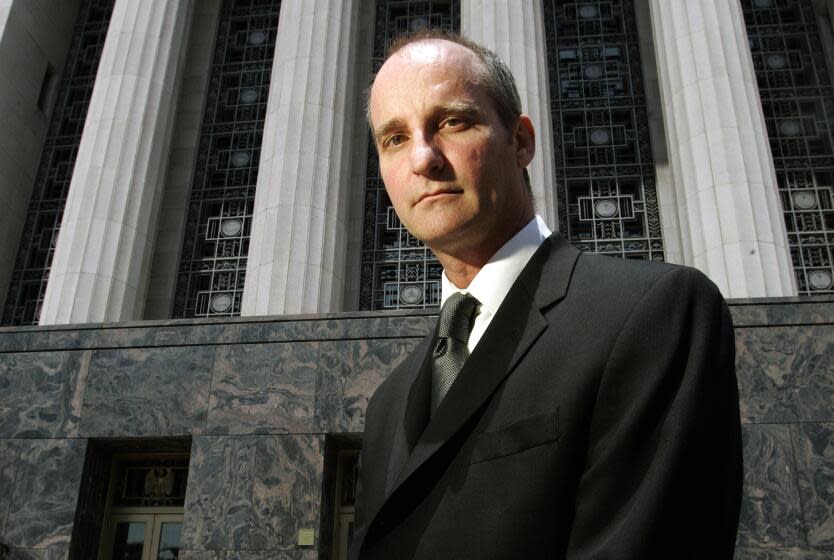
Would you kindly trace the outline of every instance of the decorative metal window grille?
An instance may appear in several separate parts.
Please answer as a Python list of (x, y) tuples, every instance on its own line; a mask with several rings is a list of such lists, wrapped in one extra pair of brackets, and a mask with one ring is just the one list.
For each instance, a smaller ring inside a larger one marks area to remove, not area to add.
[(30, 201), (29, 207), (1, 322), (7, 325), (37, 324), (62, 217), (101, 54), (110, 21), (114, 0), (88, 0), (82, 4), (74, 27), (72, 40), (61, 79)]
[(799, 294), (834, 293), (834, 142), (834, 90), (826, 63), (812, 2), (808, 0), (742, 0), (742, 6), (771, 148)]
[[(404, 228), (397, 217), (386, 193), (379, 171), (379, 162), (372, 137), (369, 133), (368, 156), (365, 195), (360, 298), (360, 308), (368, 310), (438, 307), (440, 303), (442, 267), (429, 249)], [(459, 0), (377, 0), (374, 46), (374, 73), (382, 66), (387, 47), (396, 35), (427, 28), (437, 28), (458, 31), (460, 27), (460, 13)]]
[(192, 187), (174, 304), (174, 317), (239, 316), (245, 276), (261, 144), (281, 0), (226, 0), (222, 7)]
[(580, 1), (545, 0), (544, 9), (556, 166), (558, 211), (561, 231), (578, 249), (630, 258), (664, 261), (664, 253), (654, 171), (633, 4), (632, 0), (602, 0)]

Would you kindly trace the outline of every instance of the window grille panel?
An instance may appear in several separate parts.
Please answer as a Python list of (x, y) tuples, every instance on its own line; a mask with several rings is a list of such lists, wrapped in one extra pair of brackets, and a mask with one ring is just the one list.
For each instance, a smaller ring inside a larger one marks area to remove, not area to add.
[(554, 139), (560, 230), (578, 249), (629, 258), (664, 261), (664, 253), (654, 171), (633, 4), (632, 0), (588, 1), (544, 0), (544, 12)]
[[(369, 310), (389, 309), (428, 308), (439, 306), (442, 267), (429, 249), (421, 242), (409, 234), (399, 221), (387, 195), (379, 171), (378, 158), (372, 137), (369, 133), (367, 171), (365, 193), (360, 300), (360, 309)], [(460, 11), (459, 0), (377, 0), (374, 45), (374, 73), (382, 66), (387, 46), (396, 35), (427, 28), (438, 28), (456, 31), (460, 30)]]
[(812, 2), (808, 0), (742, 0), (742, 6), (770, 144), (799, 293), (804, 295), (834, 293), (834, 129), (834, 94)]
[(29, 205), (28, 211), (2, 318), (2, 324), (9, 325), (37, 324), (64, 209), (83, 128), (112, 11), (113, 0), (86, 0), (81, 7), (73, 31), (72, 39), (46, 136), (43, 150)]
[(239, 316), (245, 275), (260, 152), (280, 6), (280, 0), (226, 0), (222, 7), (188, 210), (185, 234), (174, 303), (174, 317)]

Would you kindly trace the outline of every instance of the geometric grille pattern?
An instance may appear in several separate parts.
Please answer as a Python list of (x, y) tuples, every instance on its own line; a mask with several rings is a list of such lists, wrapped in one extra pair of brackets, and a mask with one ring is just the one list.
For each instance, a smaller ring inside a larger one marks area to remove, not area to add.
[(100, 58), (108, 28), (114, 0), (88, 0), (82, 5), (74, 27), (70, 48), (59, 85), (30, 202), (2, 317), (2, 324), (9, 325), (37, 324), (63, 213)]
[(173, 310), (173, 317), (239, 316), (244, 283), (260, 152), (281, 0), (226, 0), (222, 6), (190, 197)]
[[(430, 308), (439, 306), (442, 267), (429, 249), (402, 226), (390, 202), (380, 176), (378, 158), (372, 136), (368, 134), (368, 156), (365, 191), (360, 299), (360, 309), (367, 310), (416, 308)], [(459, 0), (377, 0), (376, 11), (373, 70), (375, 74), (382, 65), (387, 47), (396, 35), (427, 28), (433, 28), (460, 31), (460, 13)]]
[(632, 0), (601, 0), (579, 1), (545, 0), (544, 9), (557, 183), (556, 187), (560, 230), (577, 249), (629, 258), (664, 261), (664, 254), (656, 185), (633, 4)]
[(743, 0), (742, 6), (775, 168), (791, 254), (799, 293), (804, 295), (834, 293), (834, 139), (834, 94), (812, 2), (808, 0)]

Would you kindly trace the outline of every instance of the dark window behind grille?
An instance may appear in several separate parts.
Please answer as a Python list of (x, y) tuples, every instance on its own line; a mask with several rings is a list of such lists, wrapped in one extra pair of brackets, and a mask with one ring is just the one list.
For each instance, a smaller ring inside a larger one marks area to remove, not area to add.
[[(372, 138), (369, 133), (368, 156), (364, 209), (360, 303), (360, 309), (370, 310), (437, 307), (440, 302), (440, 282), (442, 267), (428, 248), (407, 232), (398, 219), (387, 195), (380, 175), (377, 154)], [(396, 35), (427, 28), (438, 28), (456, 31), (460, 30), (460, 9), (458, 0), (377, 0), (374, 45), (374, 73), (382, 64), (387, 46)]]
[(280, 0), (226, 0), (222, 7), (189, 205), (174, 305), (174, 317), (231, 316), (239, 314), (244, 282), (261, 144), (280, 6)]
[(834, 137), (834, 91), (827, 68), (812, 2), (807, 0), (743, 0), (742, 5), (772, 153), (792, 258), (800, 294), (834, 293)]
[(608, 0), (582, 1), (544, 0), (544, 9), (557, 181), (556, 185), (560, 230), (578, 249), (637, 259), (664, 260), (664, 253), (654, 171), (633, 4), (632, 0)]
[(112, 11), (113, 0), (87, 0), (82, 4), (74, 29), (70, 48), (59, 86), (32, 194), (5, 306), (1, 323), (9, 325), (37, 324), (64, 209), (83, 128)]

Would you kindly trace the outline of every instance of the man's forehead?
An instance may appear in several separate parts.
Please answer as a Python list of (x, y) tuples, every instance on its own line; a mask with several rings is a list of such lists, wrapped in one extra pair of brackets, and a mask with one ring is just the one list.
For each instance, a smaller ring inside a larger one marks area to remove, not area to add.
[(481, 62), (475, 53), (462, 45), (442, 39), (427, 39), (408, 44), (403, 47), (391, 56), (380, 69), (370, 91), (370, 106), (374, 106), (375, 98), (381, 95), (386, 98), (385, 92), (391, 88), (395, 89), (403, 84), (404, 79), (409, 80), (404, 74), (415, 73), (452, 72), (460, 80), (465, 81), (478, 82), (480, 77), (477, 70)]
[[(471, 68), (477, 68), (481, 61), (476, 54), (468, 48), (455, 42), (444, 39), (423, 39), (404, 46), (390, 57), (383, 66), (380, 72), (387, 66), (400, 66), (405, 64), (434, 65), (448, 63), (458, 64), (467, 62), (471, 63)], [(460, 70), (468, 67), (464, 66)]]

